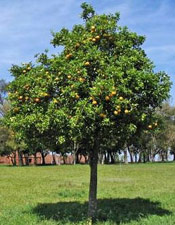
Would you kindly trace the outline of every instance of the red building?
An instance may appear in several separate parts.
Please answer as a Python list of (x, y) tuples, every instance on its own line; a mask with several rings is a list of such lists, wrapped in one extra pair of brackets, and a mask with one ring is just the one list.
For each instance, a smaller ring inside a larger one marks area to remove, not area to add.
[[(41, 154), (42, 153), (37, 153), (36, 156), (32, 155), (24, 154), (20, 159), (17, 151), (16, 153), (9, 156), (0, 156), (0, 164), (7, 165), (41, 165), (43, 164), (43, 160)], [(48, 154), (45, 158), (45, 164), (49, 165), (54, 164), (60, 165), (61, 164), (74, 164), (74, 159), (73, 155), (63, 156), (57, 155), (59, 154), (51, 155), (53, 154)], [(79, 158), (79, 162), (81, 163), (85, 163), (85, 159), (84, 156), (80, 156)]]

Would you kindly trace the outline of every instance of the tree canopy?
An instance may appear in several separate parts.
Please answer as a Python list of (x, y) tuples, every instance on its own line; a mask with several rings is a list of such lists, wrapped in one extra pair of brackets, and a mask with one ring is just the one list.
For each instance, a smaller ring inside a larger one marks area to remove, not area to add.
[(91, 5), (84, 3), (82, 5), (83, 10), (82, 15), (84, 23), (79, 25), (75, 25), (71, 30), (64, 28), (61, 31), (53, 33), (53, 38), (51, 42), (54, 47), (62, 46), (62, 51), (54, 56), (49, 57), (46, 52), (38, 55), (36, 64), (29, 63), (19, 66), (15, 65), (10, 69), (14, 79), (9, 86), (9, 99), (11, 103), (11, 109), (6, 119), (11, 128), (17, 131), (21, 139), (30, 140), (28, 144), (33, 144), (41, 148), (56, 148), (65, 143), (77, 142), (85, 145), (86, 150), (89, 152), (91, 171), (91, 176), (89, 202), (89, 216), (94, 218), (96, 209), (97, 171), (98, 149), (107, 143), (115, 145), (126, 140), (133, 135), (144, 130), (151, 130), (157, 128), (157, 120), (154, 113), (155, 109), (160, 106), (163, 101), (169, 97), (170, 83), (169, 76), (164, 72), (155, 73), (153, 64), (147, 56), (145, 52), (141, 47), (146, 38), (133, 32), (129, 31), (127, 27), (122, 27), (118, 25), (119, 13), (106, 15), (97, 15)]

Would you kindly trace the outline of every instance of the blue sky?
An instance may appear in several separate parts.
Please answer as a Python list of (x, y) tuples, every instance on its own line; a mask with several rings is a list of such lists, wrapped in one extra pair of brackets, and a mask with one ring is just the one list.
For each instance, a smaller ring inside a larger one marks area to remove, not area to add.
[[(80, 4), (85, 1), (79, 0), (26, 0), (0, 0), (0, 48), (0, 79), (4, 79), (10, 81), (12, 78), (8, 70), (12, 64), (19, 64), (23, 62), (33, 61), (34, 57), (33, 56), (37, 53), (43, 52), (45, 49), (49, 49), (51, 54), (58, 51), (50, 45), (51, 35), (51, 30), (58, 31), (63, 27), (71, 28), (76, 23), (82, 23), (82, 22), (79, 16), (81, 12)], [(175, 104), (175, 95), (174, 91), (175, 87), (175, 19), (175, 0), (100, 0), (87, 0), (86, 2), (91, 3), (94, 7), (97, 13), (112, 13), (119, 11), (121, 15), (120, 25), (127, 25), (129, 29), (138, 33), (146, 36), (146, 41), (143, 47), (151, 60), (153, 60), (156, 67), (155, 71), (163, 70), (169, 74), (173, 83), (171, 94), (172, 96), (171, 103)]]

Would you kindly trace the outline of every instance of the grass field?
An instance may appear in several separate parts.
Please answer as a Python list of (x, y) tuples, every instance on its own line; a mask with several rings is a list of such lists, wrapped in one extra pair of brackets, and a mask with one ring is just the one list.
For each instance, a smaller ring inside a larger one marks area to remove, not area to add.
[[(0, 225), (53, 225), (58, 224), (62, 225), (67, 224), (88, 224), (86, 215), (87, 209), (88, 190), (89, 182), (89, 167), (86, 165), (67, 166), (27, 167), (17, 168), (19, 167), (0, 167)], [(126, 165), (106, 165), (98, 167), (98, 200), (98, 220), (97, 224), (102, 225), (122, 224), (133, 225), (175, 225), (175, 164), (171, 163), (163, 164), (158, 163), (154, 164)]]

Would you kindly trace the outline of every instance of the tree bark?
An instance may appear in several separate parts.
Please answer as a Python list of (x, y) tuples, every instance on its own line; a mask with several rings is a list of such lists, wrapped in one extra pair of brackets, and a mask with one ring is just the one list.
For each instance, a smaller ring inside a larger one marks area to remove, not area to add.
[(73, 147), (73, 157), (74, 161), (73, 159), (73, 164), (76, 165), (76, 163), (79, 163), (79, 150), (78, 152), (79, 148), (79, 146), (74, 140)]
[(54, 154), (52, 150), (52, 164), (55, 165), (56, 165), (55, 155)]
[(29, 154), (25, 154), (25, 165), (28, 166), (29, 166)]
[(37, 152), (35, 152), (34, 155), (34, 165), (37, 165)]
[(145, 152), (143, 154), (143, 163), (146, 163), (146, 159)]
[(127, 164), (128, 164), (127, 151), (127, 149), (125, 149), (124, 152), (124, 163)]
[(11, 161), (13, 166), (16, 166), (16, 151), (12, 153), (11, 157)]
[(13, 166), (16, 166), (17, 165), (16, 158), (16, 151), (12, 154), (14, 154), (13, 161)]
[(161, 153), (162, 161), (163, 163), (165, 161), (164, 154), (165, 153)]
[(130, 160), (132, 164), (134, 162), (132, 152), (130, 149), (129, 145), (128, 147), (128, 151), (130, 156)]
[(110, 154), (111, 158), (111, 164), (115, 164), (115, 160), (114, 153), (111, 152)]
[(18, 152), (18, 156), (19, 166), (23, 166), (23, 156), (19, 149), (16, 151)]
[(142, 152), (140, 152), (139, 155), (138, 163), (141, 163), (142, 161)]
[(88, 217), (91, 218), (92, 222), (95, 221), (96, 217), (97, 207), (97, 173), (98, 155), (98, 150), (97, 146), (94, 146), (94, 149), (90, 151), (90, 178), (89, 195), (89, 200), (88, 213)]
[(45, 156), (44, 152), (41, 152), (42, 160), (42, 165), (46, 165), (45, 160)]

